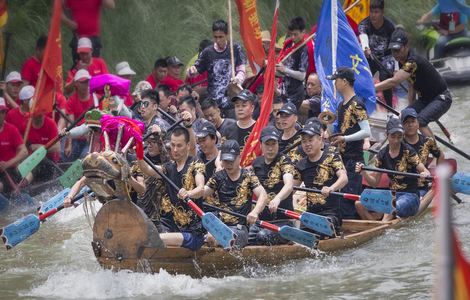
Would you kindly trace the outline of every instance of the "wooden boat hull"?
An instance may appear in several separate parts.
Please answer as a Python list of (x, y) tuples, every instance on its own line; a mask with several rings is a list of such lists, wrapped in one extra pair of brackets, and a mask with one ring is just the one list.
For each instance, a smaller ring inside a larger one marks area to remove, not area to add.
[[(156, 229), (139, 208), (127, 201), (111, 201), (104, 205), (96, 217), (94, 229), (93, 248), (99, 264), (106, 269), (156, 273), (163, 269), (172, 274), (185, 274), (195, 277), (210, 276), (219, 277), (233, 274), (246, 267), (262, 265), (278, 265), (283, 262), (301, 259), (318, 257), (319, 252), (296, 244), (269, 246), (248, 246), (239, 251), (226, 251), (221, 248), (204, 247), (195, 252), (182, 248), (165, 248), (159, 243), (154, 243), (154, 246), (148, 246), (149, 242), (144, 238), (150, 234), (155, 235)], [(400, 227), (406, 224), (409, 220), (414, 219), (425, 213), (432, 200), (432, 194), (428, 193), (422, 201), (423, 205), (417, 216), (407, 219), (396, 219), (390, 222), (351, 220), (343, 220), (343, 236), (320, 241), (318, 247), (318, 251), (329, 253), (356, 247), (369, 241), (374, 238), (383, 234), (387, 229)], [(122, 232), (118, 234), (114, 234), (110, 239), (105, 237), (107, 231)], [(111, 218), (112, 212), (116, 214)], [(131, 212), (126, 215), (126, 210)]]

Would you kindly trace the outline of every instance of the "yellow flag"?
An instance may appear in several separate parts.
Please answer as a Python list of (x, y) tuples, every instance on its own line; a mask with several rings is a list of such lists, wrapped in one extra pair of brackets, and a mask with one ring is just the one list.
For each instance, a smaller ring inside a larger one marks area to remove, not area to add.
[(347, 16), (351, 19), (357, 24), (358, 24), (364, 19), (369, 16), (370, 8), (370, 0), (346, 0), (343, 5), (343, 9), (345, 10)]

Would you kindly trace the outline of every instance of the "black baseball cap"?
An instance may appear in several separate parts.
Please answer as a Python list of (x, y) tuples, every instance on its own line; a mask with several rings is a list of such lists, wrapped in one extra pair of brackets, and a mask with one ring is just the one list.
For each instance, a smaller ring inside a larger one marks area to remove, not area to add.
[(217, 137), (217, 131), (214, 124), (208, 121), (206, 121), (202, 123), (202, 127), (200, 129), (196, 134), (196, 137), (201, 138), (203, 138), (209, 135), (213, 135), (213, 136)]
[(410, 107), (408, 107), (401, 111), (401, 121), (403, 122), (409, 117), (417, 118), (418, 116), (418, 115), (415, 109)]
[(168, 57), (166, 60), (168, 66), (183, 66), (184, 64), (175, 56), (170, 56), (172, 57)]
[(262, 131), (260, 137), (261, 142), (263, 143), (269, 140), (274, 140), (279, 141), (280, 137), (280, 133), (279, 132), (275, 126), (269, 125), (270, 126), (266, 126)]
[(221, 147), (221, 154), (220, 159), (223, 161), (235, 161), (238, 155), (240, 155), (240, 147), (237, 141), (233, 140), (226, 140), (222, 146)]
[(311, 122), (307, 124), (306, 124), (303, 129), (300, 130), (300, 134), (306, 134), (312, 136), (317, 135), (321, 135), (321, 125), (315, 122)]
[(305, 123), (305, 125), (307, 125), (311, 123), (317, 124), (321, 128), (324, 130), (328, 129), (327, 128), (326, 124), (322, 123), (320, 119), (317, 117), (312, 117), (308, 119), (307, 119)]
[(296, 115), (298, 114), (297, 109), (295, 105), (291, 102), (286, 102), (278, 112), (277, 114), (284, 113), (291, 115), (295, 114)]
[(395, 29), (391, 36), (391, 38), (389, 44), (389, 49), (393, 49), (397, 50), (408, 43), (408, 39), (407, 34), (402, 28), (399, 28)]
[(387, 134), (392, 134), (398, 132), (399, 132), (403, 133), (404, 131), (402, 124), (400, 120), (400, 119), (391, 117), (386, 126)]
[(245, 90), (239, 91), (241, 92), (237, 95), (231, 98), (231, 101), (234, 102), (238, 100), (239, 99), (245, 101), (249, 101), (253, 103), (255, 101), (255, 97), (253, 93), (247, 89), (243, 89)]
[(354, 84), (355, 80), (355, 77), (354, 72), (352, 68), (344, 67), (339, 67), (335, 73), (326, 77), (329, 80), (335, 80), (339, 78), (342, 79), (346, 79), (349, 83)]

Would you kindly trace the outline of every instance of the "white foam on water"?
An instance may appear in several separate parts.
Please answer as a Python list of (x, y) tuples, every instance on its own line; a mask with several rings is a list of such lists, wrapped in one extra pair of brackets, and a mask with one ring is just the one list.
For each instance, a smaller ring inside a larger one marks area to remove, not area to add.
[(95, 270), (64, 270), (58, 271), (49, 276), (45, 282), (34, 287), (29, 291), (20, 293), (19, 296), (73, 299), (107, 299), (144, 296), (155, 296), (162, 295), (169, 296), (200, 297), (204, 296), (218, 288), (228, 285), (230, 281), (243, 281), (246, 279), (239, 277), (231, 277), (220, 279), (210, 278), (196, 279), (183, 275), (171, 275), (161, 269), (159, 274), (148, 274), (127, 272), (125, 271), (115, 272), (108, 270), (97, 269)]

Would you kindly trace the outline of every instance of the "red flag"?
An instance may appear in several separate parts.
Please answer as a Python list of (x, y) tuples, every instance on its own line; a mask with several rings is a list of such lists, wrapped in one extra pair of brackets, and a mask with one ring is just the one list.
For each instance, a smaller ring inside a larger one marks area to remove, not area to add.
[(54, 4), (49, 33), (38, 81), (36, 85), (34, 100), (32, 106), (33, 115), (37, 115), (41, 113), (48, 113), (52, 112), (53, 108), (55, 92), (62, 92), (62, 86), (63, 82), (62, 73), (62, 60), (61, 37), (61, 15), (62, 7), (61, 0), (54, 0)]
[(271, 31), (271, 39), (266, 70), (264, 78), (264, 91), (262, 97), (260, 115), (252, 131), (249, 136), (241, 155), (241, 166), (246, 166), (251, 165), (256, 156), (261, 154), (259, 137), (262, 130), (268, 123), (274, 95), (275, 83), (275, 66), (276, 62), (275, 57), (275, 47), (277, 31), (277, 25), (279, 5), (279, 0), (277, 0)]
[(263, 64), (265, 57), (265, 52), (262, 44), (261, 31), (256, 5), (256, 0), (236, 0), (240, 21), (240, 32), (247, 54), (248, 59), (253, 72), (257, 71)]

